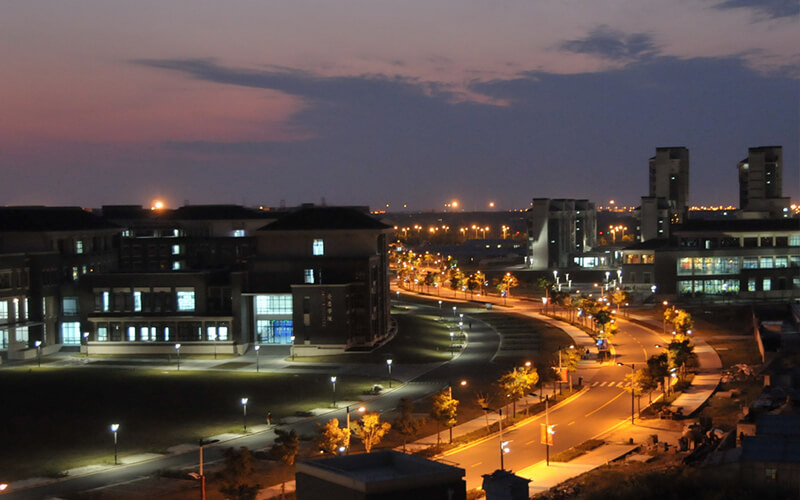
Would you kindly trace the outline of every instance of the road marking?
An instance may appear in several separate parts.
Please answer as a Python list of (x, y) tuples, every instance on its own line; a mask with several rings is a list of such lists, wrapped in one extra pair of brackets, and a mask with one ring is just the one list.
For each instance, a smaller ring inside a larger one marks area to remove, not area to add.
[(585, 417), (587, 417), (597, 412), (614, 401), (620, 397), (625, 394), (625, 392), (621, 392), (620, 394), (605, 403), (596, 409), (591, 412), (586, 414)]
[(535, 439), (533, 440), (531, 440), (525, 443), (525, 445), (529, 445), (534, 443), (538, 441)]
[(475, 467), (480, 465), (484, 463), (482, 462), (478, 462), (476, 463), (471, 465), (471, 467)]
[(594, 382), (591, 386), (592, 387), (594, 387), (598, 385), (600, 383), (598, 381)]
[(568, 423), (567, 426), (571, 426), (571, 425), (575, 424), (575, 421), (572, 421)]
[(607, 382), (608, 383), (607, 381), (603, 381), (600, 385), (600, 387), (602, 387), (606, 386)]

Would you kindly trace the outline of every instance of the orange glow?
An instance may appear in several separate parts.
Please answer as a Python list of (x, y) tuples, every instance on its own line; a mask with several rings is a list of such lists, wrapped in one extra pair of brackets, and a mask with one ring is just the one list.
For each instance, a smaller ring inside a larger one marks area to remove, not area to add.
[(162, 201), (158, 200), (154, 200), (154, 201), (151, 207), (151, 210), (160, 210), (164, 208), (164, 205)]

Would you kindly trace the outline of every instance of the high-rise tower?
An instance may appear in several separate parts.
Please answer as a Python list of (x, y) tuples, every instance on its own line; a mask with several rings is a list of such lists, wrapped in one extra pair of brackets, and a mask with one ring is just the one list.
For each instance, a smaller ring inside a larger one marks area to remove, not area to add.
[(738, 163), (740, 202), (740, 209), (746, 212), (767, 212), (770, 217), (780, 217), (784, 208), (788, 206), (790, 199), (782, 197), (782, 146), (764, 146), (749, 148), (747, 157)]

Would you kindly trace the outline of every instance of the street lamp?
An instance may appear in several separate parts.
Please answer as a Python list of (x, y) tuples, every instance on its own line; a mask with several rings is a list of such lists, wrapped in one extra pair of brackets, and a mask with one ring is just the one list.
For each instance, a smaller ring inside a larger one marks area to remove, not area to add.
[(37, 350), (37, 359), (38, 367), (41, 367), (41, 351), (42, 341), (38, 340), (36, 340), (34, 344)]
[[(633, 426), (634, 422), (634, 380), (632, 376), (631, 381), (631, 423)], [(617, 365), (620, 366), (628, 366), (632, 370), (631, 374), (635, 373), (635, 364), (629, 364), (618, 362)]]
[(295, 335), (291, 336), (291, 342), (292, 344), (290, 348), (291, 352), (292, 361), (296, 360), (295, 359), (295, 350), (294, 346), (295, 340)]
[(89, 332), (85, 332), (82, 335), (86, 351), (85, 352), (86, 358), (88, 361), (89, 355), (89, 346), (88, 344)]
[(452, 331), (449, 332), (450, 340), (450, 344), (451, 358), (454, 357), (454, 332)]
[(453, 313), (453, 317), (455, 321), (456, 315), (456, 313), (457, 307), (455, 306), (452, 307)]
[(242, 397), (241, 399), (241, 403), (243, 410), (243, 430), (245, 433), (247, 429), (246, 426), (246, 422), (247, 410), (248, 398), (246, 397)]
[(336, 376), (332, 376), (330, 377), (330, 381), (332, 384), (332, 391), (333, 403), (333, 407), (336, 407), (336, 396), (335, 392), (336, 386), (337, 377)]
[(117, 465), (118, 463), (118, 434), (119, 424), (110, 424), (110, 429), (113, 435), (114, 441), (114, 464)]
[(180, 351), (181, 345), (180, 343), (176, 343), (174, 346), (175, 351), (176, 349), (177, 357), (177, 371), (180, 371)]
[(256, 355), (256, 368), (257, 374), (260, 370), (260, 365), (259, 363), (260, 359), (259, 355), (260, 347), (259, 345), (256, 345), (254, 348)]
[[(549, 425), (549, 397), (544, 394), (545, 404), (545, 423), (542, 424), (540, 442), (546, 446), (546, 464), (549, 468), (549, 452), (550, 448), (554, 443), (554, 433), (555, 435), (554, 425)], [(534, 393), (529, 393), (532, 397), (537, 397), (538, 395)]]
[(669, 304), (667, 300), (663, 300), (662, 305), (664, 306), (664, 310), (662, 316), (663, 333), (665, 336), (666, 332), (666, 309), (668, 305)]
[(499, 416), (499, 431), (500, 453), (500, 469), (504, 471), (504, 454), (508, 453), (510, 450), (508, 447), (508, 442), (503, 440), (503, 425), (502, 408), (496, 409), (497, 410), (487, 407), (482, 407), (483, 410), (489, 412), (496, 412)]
[(391, 375), (392, 369), (392, 364), (393, 360), (391, 359), (387, 359), (386, 362), (388, 370), (389, 380), (389, 388), (393, 387), (392, 386), (392, 373)]

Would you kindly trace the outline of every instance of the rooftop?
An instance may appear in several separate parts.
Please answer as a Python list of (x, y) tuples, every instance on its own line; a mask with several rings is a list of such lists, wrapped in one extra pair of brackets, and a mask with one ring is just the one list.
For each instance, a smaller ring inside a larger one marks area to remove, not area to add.
[(0, 207), (0, 231), (9, 232), (73, 231), (90, 230), (103, 230), (114, 229), (118, 227), (103, 218), (96, 215), (79, 207), (15, 206), (17, 207)]
[(365, 229), (384, 230), (392, 228), (374, 218), (365, 210), (352, 207), (329, 207), (314, 206), (301, 208), (282, 217), (273, 223), (259, 230), (266, 231), (311, 230), (332, 230)]

